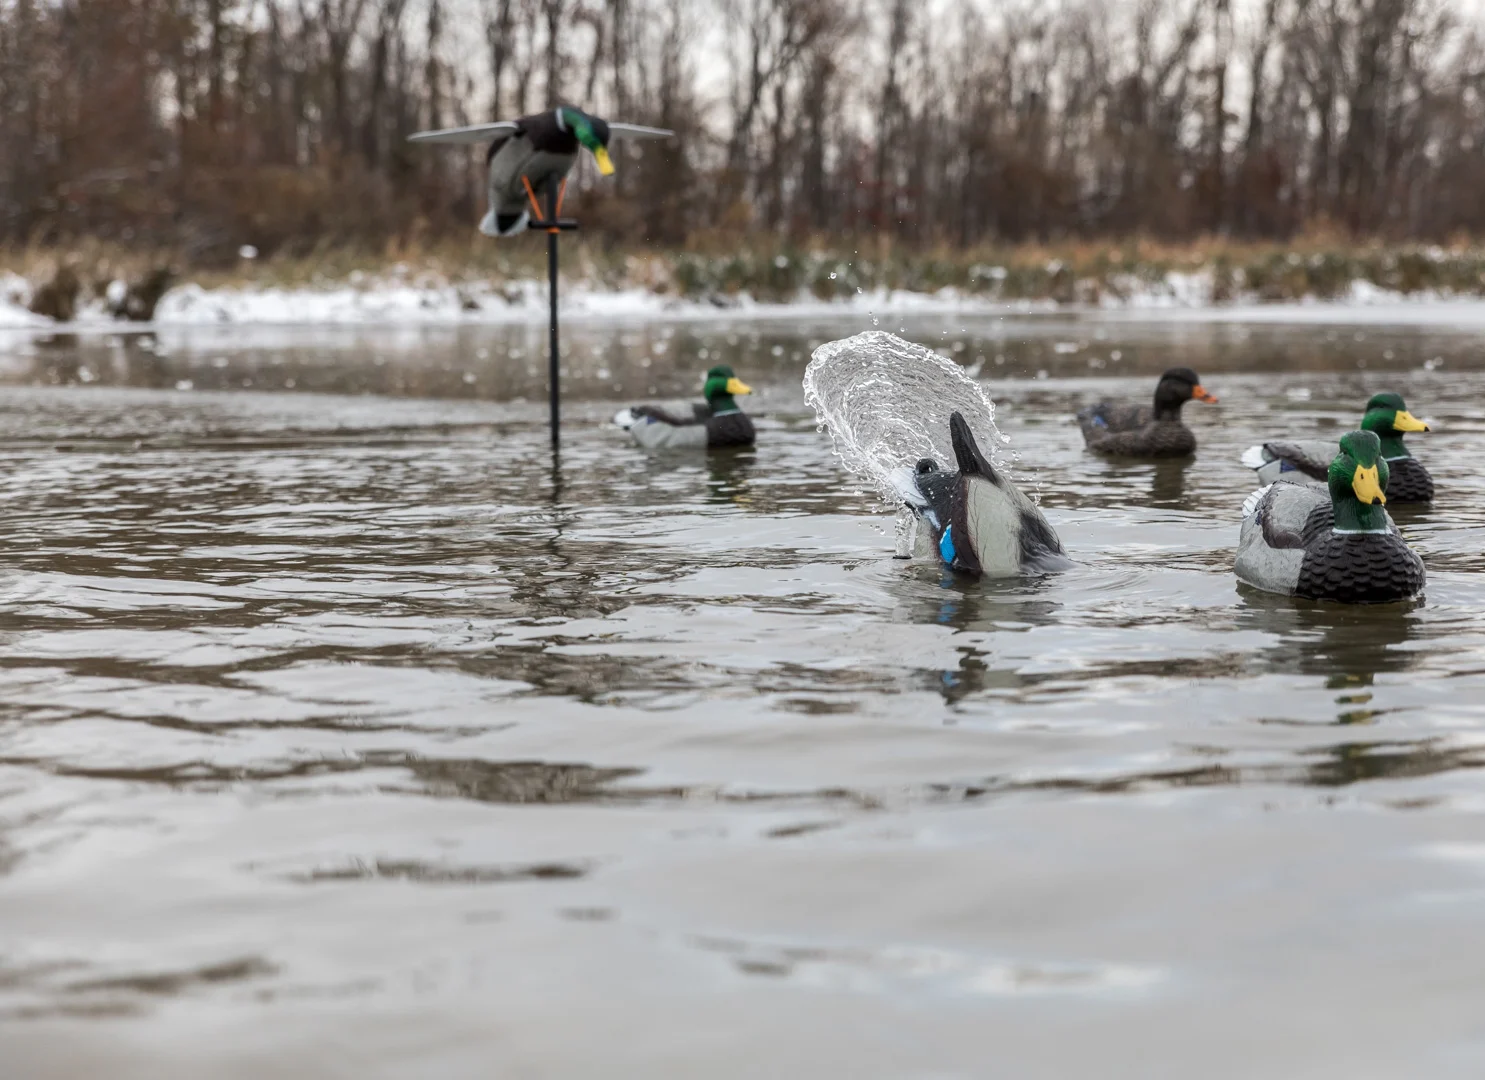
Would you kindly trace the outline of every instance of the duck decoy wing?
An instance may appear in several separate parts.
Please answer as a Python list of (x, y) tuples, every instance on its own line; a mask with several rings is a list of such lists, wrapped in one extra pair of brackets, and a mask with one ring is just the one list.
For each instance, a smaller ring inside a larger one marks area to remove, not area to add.
[(1328, 491), (1304, 483), (1280, 481), (1262, 490), (1252, 514), (1245, 516), (1245, 526), (1251, 521), (1261, 529), (1264, 541), (1269, 547), (1280, 548), (1302, 547), (1307, 526), (1316, 510), (1328, 507), (1330, 503)]
[(674, 137), (675, 132), (671, 130), (619, 122), (609, 122), (610, 138), (657, 139)]
[(1107, 436), (1109, 432), (1106, 423), (1102, 423), (1092, 408), (1087, 408), (1077, 413), (1077, 419), (1086, 445), (1091, 447), (1098, 440)]
[(1269, 591), (1292, 595), (1298, 587), (1305, 560), (1303, 541), (1306, 522), (1317, 507), (1328, 504), (1328, 494), (1323, 490), (1297, 484), (1277, 483), (1252, 494), (1244, 505), (1244, 516), (1235, 563), (1236, 576), (1244, 583)]
[(1086, 437), (1090, 431), (1097, 433), (1106, 433), (1136, 430), (1153, 421), (1153, 410), (1147, 406), (1105, 402), (1097, 403), (1080, 411), (1077, 416)]
[(422, 131), (408, 136), (407, 142), (416, 142), (456, 144), (469, 144), (490, 142), (503, 135), (512, 135), (518, 130), (518, 126), (513, 120), (460, 127)]
[(1271, 483), (1286, 474), (1297, 473), (1312, 480), (1324, 481), (1337, 450), (1337, 442), (1325, 440), (1274, 440), (1251, 448), (1243, 454), (1243, 463), (1258, 472), (1260, 479)]
[(1194, 453), (1196, 446), (1195, 435), (1180, 422), (1149, 423), (1138, 429), (1096, 435), (1086, 440), (1088, 449), (1098, 453), (1112, 456), (1136, 458), (1181, 457)]
[(637, 444), (648, 449), (699, 449), (708, 446), (708, 434), (705, 424), (673, 424), (659, 421), (647, 416), (641, 416), (629, 429), (631, 436)]

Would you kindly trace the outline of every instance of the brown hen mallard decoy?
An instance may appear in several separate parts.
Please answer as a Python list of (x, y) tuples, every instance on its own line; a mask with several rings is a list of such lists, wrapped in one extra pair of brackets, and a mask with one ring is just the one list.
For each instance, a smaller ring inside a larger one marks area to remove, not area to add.
[(1188, 456), (1196, 451), (1196, 436), (1181, 420), (1181, 407), (1193, 398), (1206, 403), (1216, 403), (1219, 399), (1204, 389), (1197, 374), (1190, 368), (1174, 368), (1164, 373), (1157, 384), (1152, 406), (1142, 406), (1101, 401), (1080, 411), (1077, 416), (1087, 447), (1095, 452), (1110, 456), (1143, 458)]

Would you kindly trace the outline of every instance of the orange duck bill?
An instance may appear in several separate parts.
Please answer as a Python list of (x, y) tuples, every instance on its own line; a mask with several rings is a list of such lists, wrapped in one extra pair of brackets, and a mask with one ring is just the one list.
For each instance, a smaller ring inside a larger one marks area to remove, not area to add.
[(1193, 387), (1192, 397), (1196, 400), (1210, 404), (1218, 403), (1219, 398), (1206, 390), (1201, 385), (1197, 385)]

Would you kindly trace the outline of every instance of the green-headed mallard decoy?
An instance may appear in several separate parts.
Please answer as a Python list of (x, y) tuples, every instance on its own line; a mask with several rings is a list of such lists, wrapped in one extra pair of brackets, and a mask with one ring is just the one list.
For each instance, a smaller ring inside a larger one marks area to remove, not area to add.
[(1077, 416), (1087, 447), (1097, 453), (1122, 457), (1183, 457), (1195, 453), (1196, 436), (1181, 420), (1181, 407), (1193, 398), (1206, 403), (1216, 403), (1219, 399), (1203, 388), (1196, 373), (1188, 368), (1175, 368), (1164, 373), (1157, 384), (1152, 406), (1099, 402), (1080, 411)]
[(657, 406), (642, 405), (621, 411), (614, 421), (629, 430), (637, 444), (651, 449), (732, 447), (752, 445), (756, 439), (753, 422), (736, 402), (735, 396), (750, 394), (752, 389), (738, 379), (730, 366), (720, 365), (710, 369), (706, 374), (703, 386), (704, 403), (693, 405), (693, 415), (688, 418), (678, 417)]
[(1282, 479), (1251, 495), (1245, 504), (1235, 568), (1238, 579), (1262, 590), (1310, 599), (1355, 603), (1386, 603), (1415, 597), (1423, 591), (1426, 575), (1420, 557), (1406, 544), (1385, 509), (1388, 468), (1377, 434), (1360, 430), (1343, 436), (1327, 472), (1327, 488)]
[(1067, 565), (1060, 540), (1037, 506), (982, 454), (962, 414), (956, 411), (950, 417), (950, 435), (958, 470), (950, 472), (931, 458), (922, 458), (913, 469), (903, 467), (892, 475), (893, 484), (912, 518), (901, 554), (935, 557), (952, 570), (975, 576), (1005, 577), (1049, 571)]
[[(562, 183), (576, 162), (580, 146), (592, 152), (601, 175), (611, 175), (615, 170), (607, 148), (612, 140), (620, 138), (666, 138), (675, 134), (668, 130), (603, 120), (575, 108), (564, 106), (515, 120), (420, 132), (410, 136), (408, 141), (438, 143), (474, 143), (491, 141), (487, 156), (489, 210), (478, 227), (487, 237), (512, 237), (528, 228), (535, 199), (542, 198), (549, 185)], [(537, 217), (545, 213), (545, 202)]]
[[(1384, 492), (1392, 504), (1430, 502), (1435, 494), (1433, 480), (1426, 468), (1413, 457), (1404, 443), (1405, 433), (1430, 431), (1428, 425), (1410, 414), (1401, 395), (1388, 392), (1376, 394), (1368, 401), (1361, 428), (1375, 433), (1381, 441), (1381, 453), (1389, 468), (1390, 478)], [(1249, 448), (1242, 456), (1243, 463), (1256, 471), (1260, 482), (1271, 483), (1288, 474), (1318, 482), (1326, 481), (1335, 443), (1322, 440), (1275, 440)]]

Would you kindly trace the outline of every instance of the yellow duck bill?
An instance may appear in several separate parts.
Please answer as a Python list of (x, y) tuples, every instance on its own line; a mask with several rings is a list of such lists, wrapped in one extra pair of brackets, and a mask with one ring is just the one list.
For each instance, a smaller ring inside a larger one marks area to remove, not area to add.
[(1410, 412), (1404, 410), (1398, 412), (1393, 421), (1393, 427), (1396, 431), (1407, 432), (1427, 432), (1431, 430), (1427, 424), (1413, 416)]
[(745, 395), (753, 393), (751, 388), (740, 380), (734, 377), (729, 379), (726, 385), (726, 393), (730, 395)]
[(1386, 498), (1379, 484), (1379, 471), (1377, 466), (1368, 467), (1358, 466), (1353, 475), (1352, 488), (1358, 499), (1364, 504), (1370, 505), (1375, 503), (1386, 504)]

